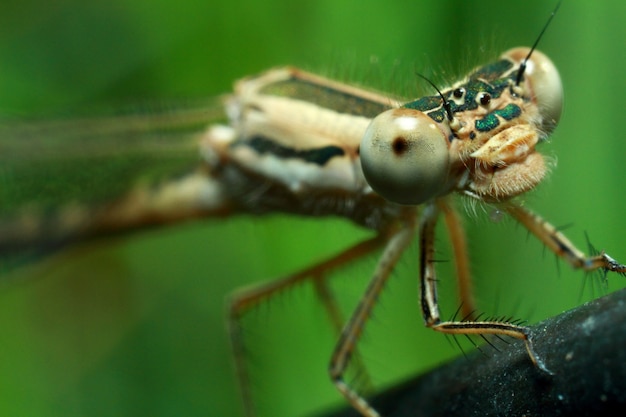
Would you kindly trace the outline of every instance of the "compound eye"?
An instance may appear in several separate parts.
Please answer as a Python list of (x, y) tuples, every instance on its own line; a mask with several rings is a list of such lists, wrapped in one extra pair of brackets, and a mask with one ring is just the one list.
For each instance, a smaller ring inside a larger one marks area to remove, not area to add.
[[(561, 79), (558, 71), (552, 61), (544, 54), (534, 49), (528, 62), (524, 73), (524, 77), (527, 81), (528, 94), (537, 105), (542, 116), (542, 121), (541, 128), (545, 134), (551, 133), (559, 122), (562, 110), (563, 102), (563, 91)], [(522, 62), (524, 58), (528, 55), (531, 49), (524, 47), (508, 50), (503, 56), (517, 62)]]
[(449, 174), (449, 145), (447, 137), (438, 124), (425, 114), (416, 110), (399, 108), (386, 111), (375, 117), (367, 128), (360, 146), (360, 156), (364, 176), (373, 190), (391, 202), (407, 205), (417, 205), (444, 193)]

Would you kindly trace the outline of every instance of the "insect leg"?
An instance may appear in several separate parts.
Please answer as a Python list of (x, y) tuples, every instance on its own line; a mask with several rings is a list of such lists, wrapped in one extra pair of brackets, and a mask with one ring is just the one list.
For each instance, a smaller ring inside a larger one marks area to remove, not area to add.
[(349, 321), (345, 326), (333, 353), (329, 367), (329, 375), (337, 388), (353, 407), (366, 417), (379, 417), (378, 413), (368, 404), (366, 400), (345, 382), (344, 377), (345, 372), (352, 358), (357, 342), (379, 296), (399, 259), (411, 242), (416, 230), (415, 221), (407, 222), (406, 226), (396, 231), (390, 238), (387, 243), (364, 295), (352, 315)]
[(446, 203), (442, 199), (436, 204), (429, 204), (423, 212), (420, 227), (420, 280), (422, 313), (427, 327), (443, 333), (452, 334), (504, 335), (523, 340), (532, 362), (538, 367), (547, 373), (551, 373), (545, 366), (533, 349), (529, 329), (523, 326), (501, 321), (441, 321), (438, 306), (437, 296), (435, 264), (434, 254), (435, 228), (439, 213), (439, 207), (445, 208)]
[(513, 205), (508, 205), (504, 209), (519, 222), (523, 225), (554, 253), (565, 260), (574, 268), (590, 271), (601, 269), (606, 272), (610, 271), (622, 274), (626, 274), (626, 265), (621, 264), (603, 252), (594, 256), (587, 256), (573, 245), (565, 235), (560, 232), (551, 224), (538, 215), (525, 208)]
[(244, 405), (246, 415), (250, 417), (255, 415), (254, 404), (250, 384), (250, 379), (245, 360), (245, 349), (241, 321), (247, 312), (282, 291), (308, 280), (313, 280), (321, 300), (329, 314), (335, 327), (341, 320), (337, 307), (333, 304), (332, 295), (328, 294), (330, 298), (325, 296), (320, 287), (328, 291), (325, 283), (319, 283), (330, 273), (334, 270), (379, 248), (385, 241), (384, 236), (379, 235), (359, 243), (326, 260), (279, 280), (273, 280), (266, 283), (248, 288), (241, 289), (235, 292), (229, 301), (228, 308), (227, 323), (233, 351), (234, 361)]
[(456, 271), (458, 289), (461, 306), (460, 310), (461, 316), (468, 318), (473, 317), (476, 310), (472, 289), (472, 285), (469, 260), (464, 229), (460, 218), (457, 212), (453, 207), (441, 200), (438, 204), (439, 208), (444, 214), (444, 219), (454, 254), (454, 260)]
[[(343, 316), (339, 305), (332, 291), (329, 287), (327, 277), (321, 276), (312, 278), (315, 291), (323, 306), (324, 307), (335, 332), (335, 337), (338, 339), (346, 322)], [(373, 384), (362, 358), (357, 351), (353, 353), (353, 361), (357, 370), (360, 384), (366, 392), (373, 388)]]

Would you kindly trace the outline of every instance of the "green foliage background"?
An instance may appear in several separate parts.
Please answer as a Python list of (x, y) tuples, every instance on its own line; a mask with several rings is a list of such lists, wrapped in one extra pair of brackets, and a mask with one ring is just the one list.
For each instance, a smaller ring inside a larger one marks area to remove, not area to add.
[[(194, 416), (241, 416), (224, 327), (225, 297), (238, 287), (289, 273), (368, 235), (342, 220), (275, 217), (202, 221), (75, 248), (13, 275), (0, 291), (0, 414), (39, 416)], [(0, 113), (11, 115), (71, 114), (77, 110), (110, 108), (131, 103), (211, 96), (229, 91), (233, 80), (275, 66), (288, 64), (394, 90), (410, 85), (409, 97), (420, 91), (416, 70), (441, 84), (510, 47), (532, 44), (554, 5), (541, 1), (516, 2), (412, 1), (242, 1), (237, 2), (144, 0), (128, 1), (30, 1), (0, 4)], [(601, 2), (565, 1), (540, 45), (561, 71), (565, 92), (565, 108), (561, 124), (544, 151), (559, 161), (550, 178), (525, 201), (557, 226), (568, 225), (568, 235), (585, 250), (585, 230), (595, 246), (625, 260), (626, 200), (623, 193), (625, 145), (623, 130), (625, 3), (614, 0)], [(262, 416), (304, 416), (341, 402), (325, 375), (334, 337), (306, 285), (283, 295), (251, 314), (246, 323), (256, 394)], [(551, 254), (512, 222), (493, 223), (480, 211), (467, 222), (479, 303), (487, 313), (509, 314), (535, 321), (568, 309), (601, 292), (563, 263), (558, 269)], [(406, 256), (365, 335), (362, 353), (378, 388), (426, 370), (460, 353), (444, 337), (424, 328), (417, 305), (417, 269), (414, 249)], [(376, 261), (372, 257), (338, 274), (336, 289), (349, 312)], [(453, 279), (444, 265), (440, 277), (444, 317), (455, 310)], [(624, 285), (623, 277), (612, 276), (609, 291)], [(448, 256), (441, 234), (442, 258)]]

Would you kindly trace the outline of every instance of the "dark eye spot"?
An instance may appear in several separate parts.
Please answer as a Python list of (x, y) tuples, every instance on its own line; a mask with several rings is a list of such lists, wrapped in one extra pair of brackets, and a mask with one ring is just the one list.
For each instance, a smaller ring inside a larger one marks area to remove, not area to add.
[(490, 94), (486, 93), (481, 93), (479, 96), (479, 103), (483, 106), (485, 106), (489, 104), (491, 100), (491, 98)]
[(394, 139), (392, 143), (392, 147), (393, 151), (396, 156), (400, 156), (407, 152), (409, 145), (408, 141), (404, 137), (400, 136)]
[(465, 89), (463, 88), (458, 88), (453, 91), (453, 96), (458, 99), (462, 97), (465, 93)]
[(472, 130), (469, 134), (469, 138), (472, 140), (475, 139), (476, 135), (477, 134), (473, 131)]

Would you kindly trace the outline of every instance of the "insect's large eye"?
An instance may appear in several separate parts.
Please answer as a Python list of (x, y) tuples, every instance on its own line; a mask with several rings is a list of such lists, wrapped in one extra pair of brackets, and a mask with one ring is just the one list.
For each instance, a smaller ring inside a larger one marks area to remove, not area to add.
[[(562, 110), (563, 102), (563, 90), (560, 76), (558, 71), (550, 59), (541, 52), (534, 50), (531, 55), (524, 72), (524, 78), (527, 80), (525, 88), (530, 90), (525, 94), (533, 99), (536, 103), (543, 118), (541, 126), (542, 131), (547, 134), (551, 133), (559, 122)], [(521, 47), (512, 49), (504, 53), (504, 57), (508, 58), (521, 63), (531, 50), (526, 47)]]
[(373, 190), (388, 200), (399, 204), (412, 205), (420, 204), (438, 195), (444, 193), (449, 171), (449, 145), (445, 134), (435, 122), (425, 114), (416, 110), (399, 108), (386, 111), (374, 118), (365, 133), (360, 145), (361, 164), (366, 179)]

